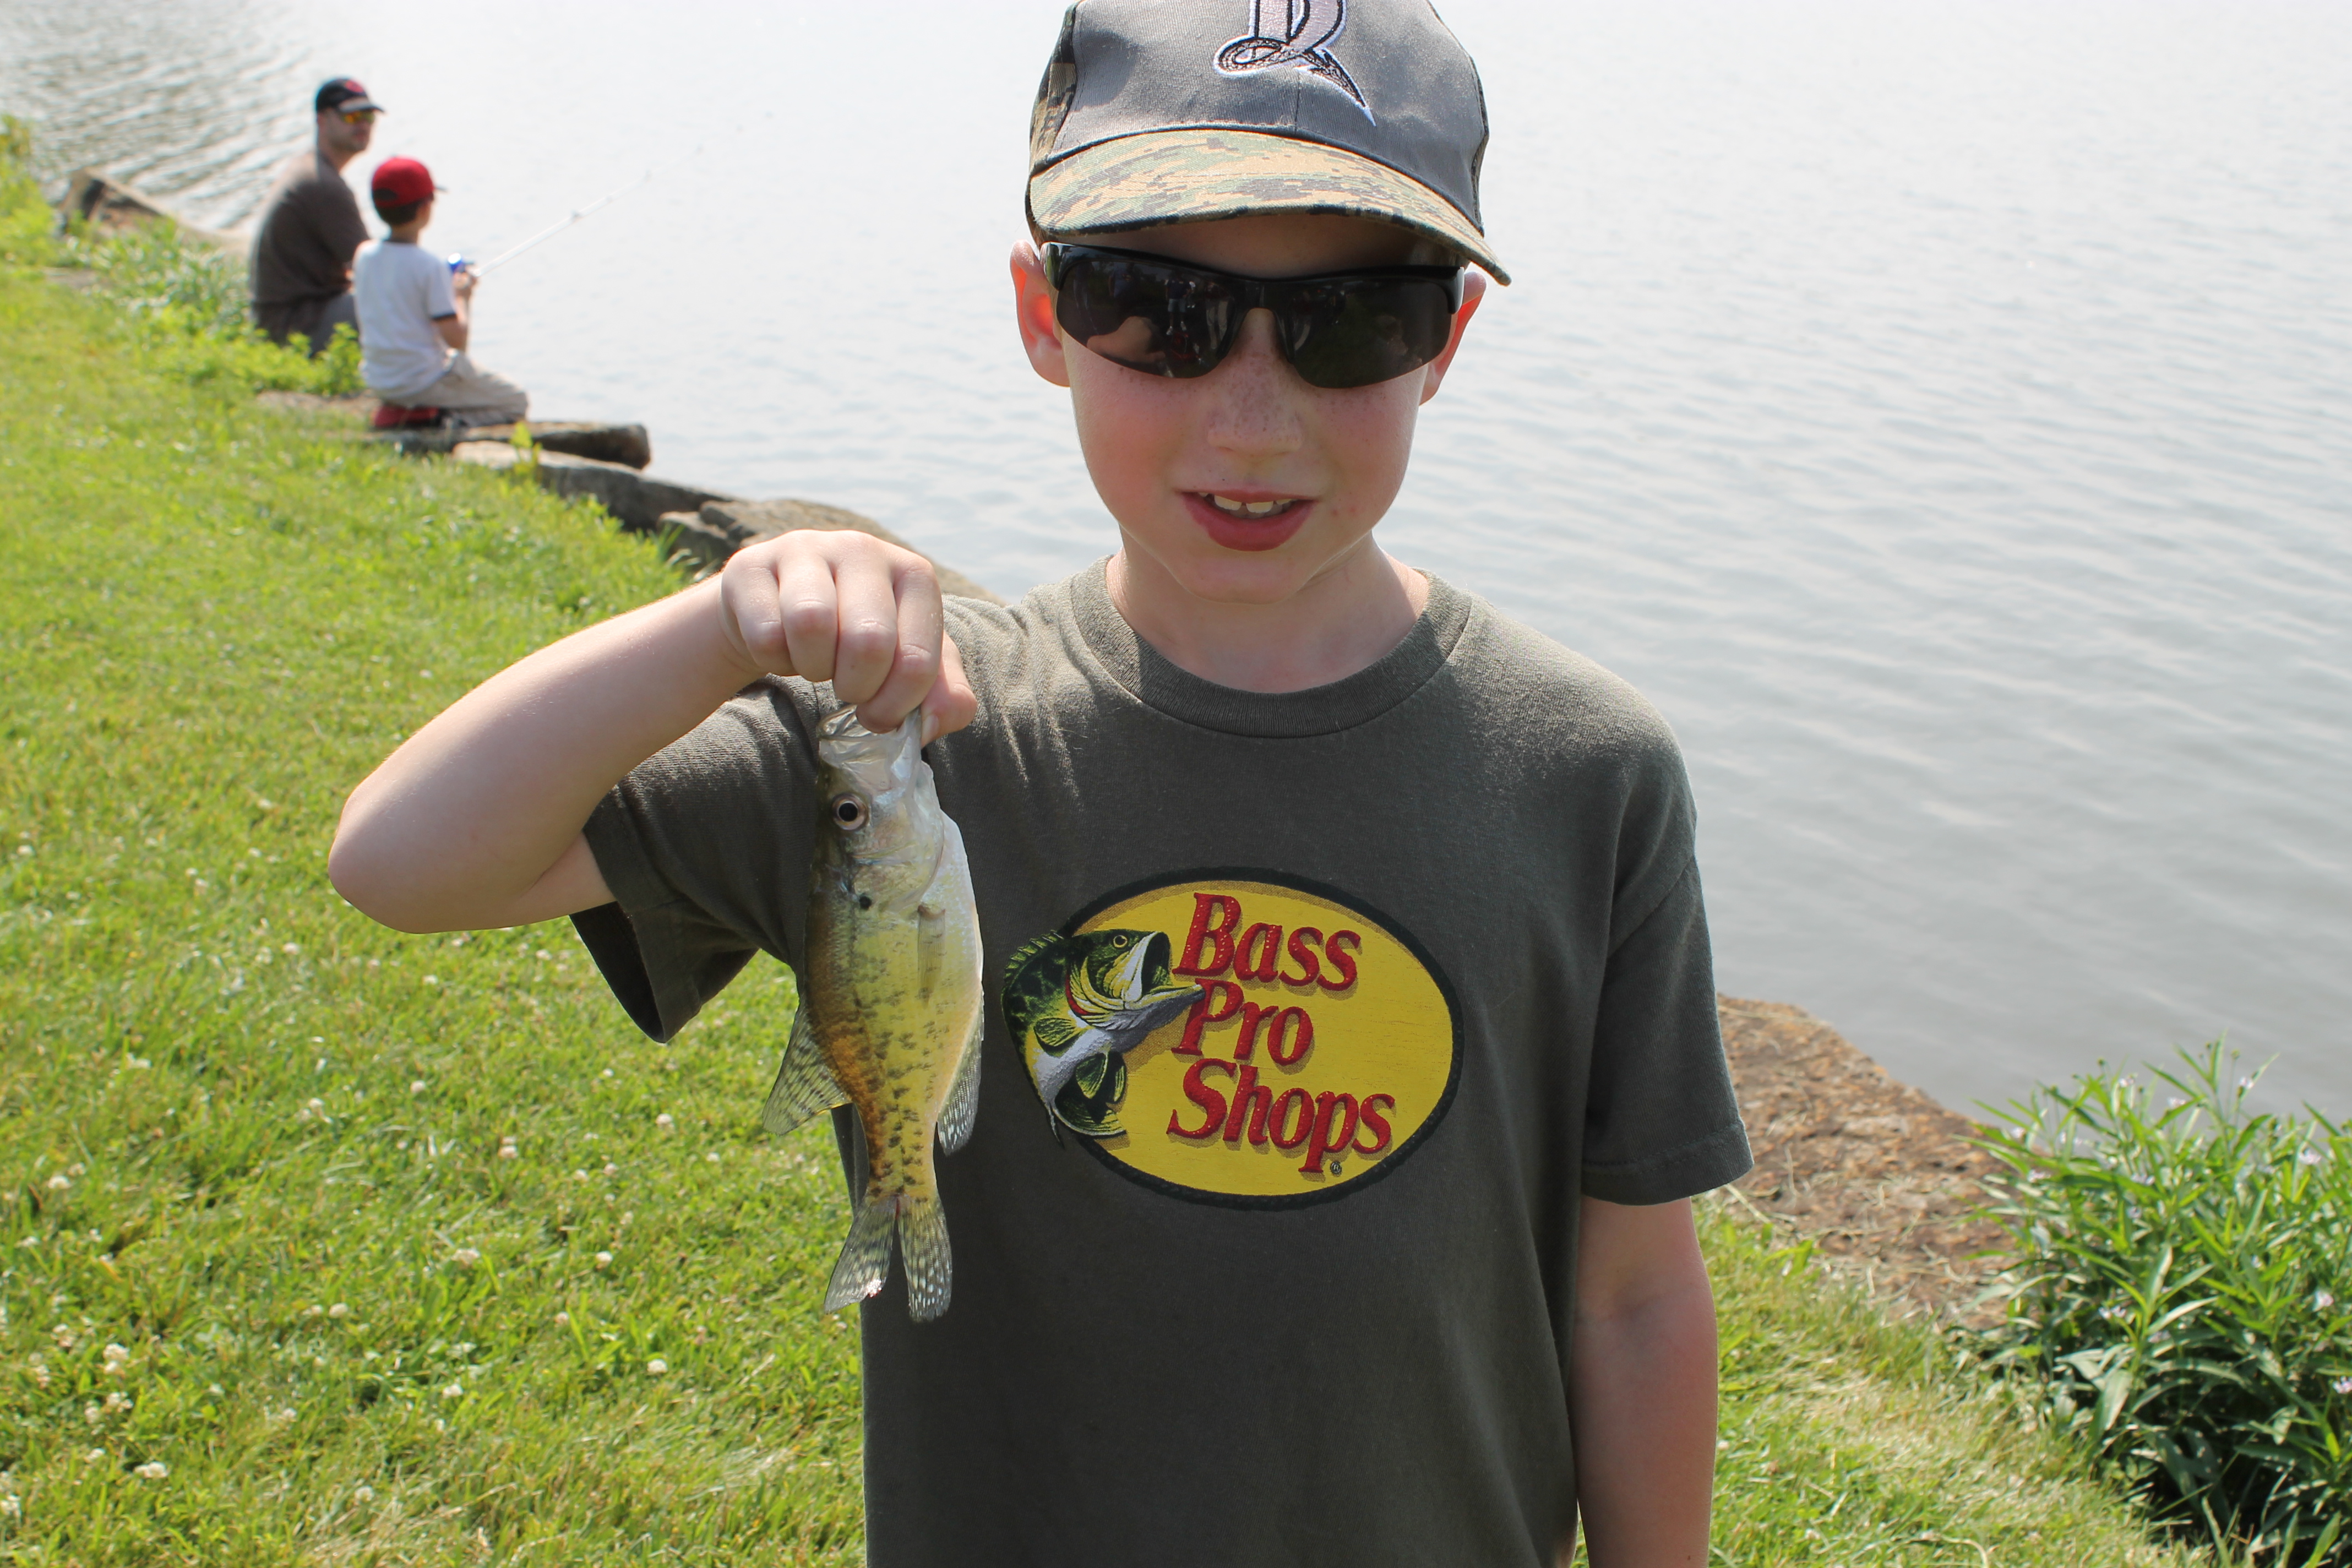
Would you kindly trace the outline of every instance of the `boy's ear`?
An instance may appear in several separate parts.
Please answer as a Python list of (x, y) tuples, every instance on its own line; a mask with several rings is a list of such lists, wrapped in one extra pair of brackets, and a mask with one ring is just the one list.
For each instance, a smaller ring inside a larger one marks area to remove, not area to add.
[(1016, 324), (1032, 366), (1042, 378), (1055, 385), (1067, 388), (1070, 384), (1061, 333), (1055, 320), (1054, 294), (1045, 279), (1041, 257), (1034, 245), (1024, 239), (1014, 245), (1009, 262), (1015, 298)]
[(1462, 342), (1467, 324), (1483, 300), (1488, 280), (1483, 273), (1471, 268), (1465, 272), (1462, 304), (1455, 314), (1449, 341), (1443, 351), (1424, 370), (1424, 384), (1420, 401), (1424, 404), (1434, 396)]

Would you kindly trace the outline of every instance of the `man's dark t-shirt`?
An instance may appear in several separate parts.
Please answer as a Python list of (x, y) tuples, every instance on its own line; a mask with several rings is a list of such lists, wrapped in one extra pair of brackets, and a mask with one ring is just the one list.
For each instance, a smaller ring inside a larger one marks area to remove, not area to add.
[[(1729, 1183), (1750, 1163), (1718, 1035), (1688, 784), (1664, 721), (1624, 683), (1437, 579), (1413, 633), (1375, 666), (1316, 691), (1258, 695), (1211, 685), (1160, 658), (1118, 616), (1098, 565), (1003, 609), (951, 598), (947, 617), (981, 701), (978, 720), (928, 749), (941, 803), (963, 830), (983, 930), (989, 1007), (978, 1123), (970, 1145), (938, 1166), (953, 1251), (953, 1304), (937, 1322), (910, 1323), (899, 1277), (863, 1312), (868, 1561), (880, 1568), (1018, 1563), (1031, 1568), (1552, 1566), (1574, 1519), (1576, 1453), (1567, 1399), (1580, 1196), (1654, 1205)], [(821, 807), (812, 745), (830, 689), (775, 680), (754, 687), (628, 776), (593, 814), (586, 837), (617, 903), (574, 918), (621, 999), (648, 1033), (668, 1038), (755, 955), (803, 962), (807, 874)], [(1042, 1100), (1039, 1008), (1065, 999), (1096, 1024), (1173, 979), (1198, 986), (1196, 1000)], [(765, 1084), (744, 1084), (747, 1123)]]
[(252, 288), (257, 321), (272, 339), (283, 343), (292, 332), (310, 333), (328, 303), (350, 290), (349, 270), (355, 252), (369, 238), (355, 196), (334, 166), (314, 149), (289, 160), (279, 168), (263, 212), (252, 250)]

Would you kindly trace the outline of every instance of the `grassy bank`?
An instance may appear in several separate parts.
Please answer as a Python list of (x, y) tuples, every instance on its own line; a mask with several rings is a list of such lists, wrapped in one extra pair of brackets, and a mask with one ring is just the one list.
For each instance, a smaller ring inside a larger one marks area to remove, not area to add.
[[(829, 1563), (860, 1558), (855, 1326), (814, 1310), (843, 1213), (824, 1134), (766, 1141), (754, 1121), (791, 1000), (780, 969), (758, 966), (675, 1048), (652, 1047), (624, 1022), (564, 925), (436, 940), (396, 936), (350, 911), (325, 883), (323, 856), (341, 795), (400, 737), (474, 680), (533, 646), (675, 585), (652, 552), (594, 513), (480, 470), (401, 462), (250, 400), (250, 373), (194, 374), (102, 299), (76, 297), (41, 279), (38, 232), (1, 211), (0, 395), (0, 531), (12, 567), (0, 598), (0, 1562), (89, 1564)], [(2148, 1542), (2126, 1508), (1930, 1331), (1893, 1325), (1737, 1215), (1717, 1214), (1706, 1231), (1724, 1309), (1726, 1378), (1717, 1563), (2064, 1567), (2189, 1562)]]

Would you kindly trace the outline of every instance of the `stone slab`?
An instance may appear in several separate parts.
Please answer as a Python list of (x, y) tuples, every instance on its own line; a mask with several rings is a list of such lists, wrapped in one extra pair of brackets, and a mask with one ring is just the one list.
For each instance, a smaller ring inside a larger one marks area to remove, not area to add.
[[(698, 510), (705, 502), (738, 500), (724, 494), (667, 480), (620, 464), (543, 449), (537, 462), (537, 477), (541, 486), (561, 496), (594, 498), (631, 532), (657, 532), (664, 513)], [(514, 468), (521, 456), (510, 442), (472, 439), (458, 441), (448, 453), (455, 460), (500, 468)]]
[[(856, 531), (907, 549), (916, 548), (879, 523), (846, 510), (824, 503), (796, 500), (747, 501), (718, 500), (700, 506), (697, 520), (704, 530), (730, 540), (729, 553), (759, 540), (797, 530)], [(943, 594), (1000, 604), (1007, 602), (982, 584), (918, 550), (935, 568)]]
[[(544, 450), (614, 463), (642, 470), (649, 464), (652, 453), (648, 434), (643, 425), (581, 421), (531, 420), (527, 423), (533, 441)], [(407, 455), (446, 453), (462, 442), (511, 442), (515, 427), (511, 423), (456, 427), (422, 426), (383, 431), (373, 437)]]

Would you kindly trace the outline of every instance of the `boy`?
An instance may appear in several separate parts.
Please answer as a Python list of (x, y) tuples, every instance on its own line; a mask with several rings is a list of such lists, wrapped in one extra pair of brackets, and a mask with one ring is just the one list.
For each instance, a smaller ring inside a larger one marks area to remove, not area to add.
[[(1714, 1311), (1686, 1200), (1748, 1165), (1717, 1031), (1686, 781), (1664, 722), (1614, 678), (1380, 551), (1370, 535), (1402, 479), (1417, 405), (1436, 393), (1483, 290), (1459, 258), (1503, 278), (1476, 221), (1485, 113), (1475, 68), (1422, 0), (1291, 10), (1165, 0), (1080, 0), (1066, 18), (1034, 112), (1027, 243), (1012, 258), (1019, 333), (1034, 371), (1069, 391), (1089, 472), (1120, 531), (1116, 555), (1007, 609), (940, 597), (922, 559), (853, 533), (796, 533), (743, 551), (716, 580), (570, 637), (495, 678), (407, 742), (350, 800), (331, 865), (344, 896), (380, 920), (418, 932), (572, 916), (631, 1016), (666, 1039), (759, 950), (800, 964), (816, 799), (814, 724), (841, 701), (880, 730), (919, 710), (942, 804), (964, 829), (987, 951), (990, 1008), (977, 1132), (940, 1171), (955, 1255), (953, 1305), (936, 1322), (911, 1324), (896, 1279), (864, 1314), (868, 1561), (901, 1564), (1564, 1564), (1581, 1515), (1596, 1568), (1704, 1563), (1714, 1441)], [(1074, 1072), (1055, 1053), (1078, 1024), (1118, 1044)], [(1182, 984), (1191, 997), (1147, 1034), (1119, 1030)]]
[(415, 159), (394, 157), (379, 165), (371, 179), (371, 200), (391, 231), (386, 238), (362, 249), (354, 265), (354, 288), (361, 327), (362, 378), (385, 404), (395, 408), (438, 410), (446, 421), (461, 426), (508, 423), (524, 418), (530, 399), (521, 387), (477, 367), (467, 353), (470, 329), (470, 300), (478, 279), (471, 270), (456, 272), (417, 242), (433, 217), (435, 184), (427, 167)]

